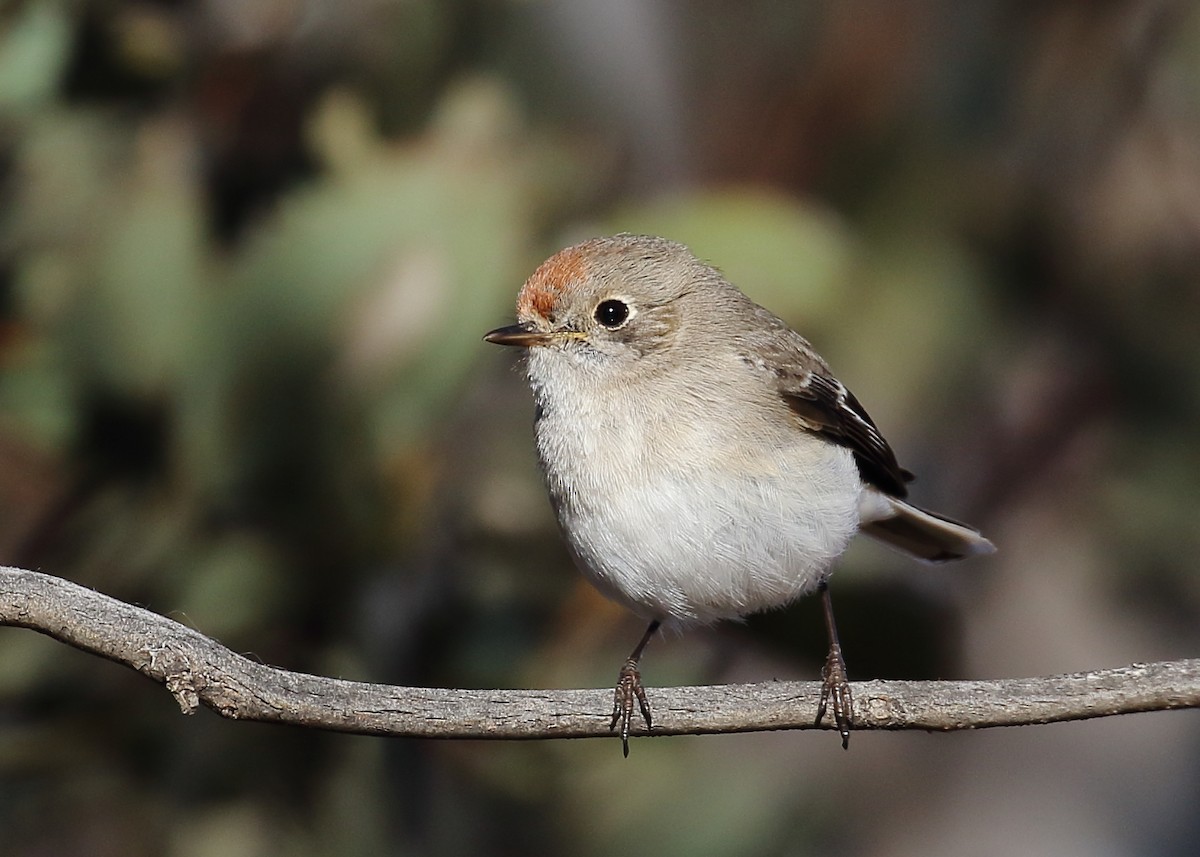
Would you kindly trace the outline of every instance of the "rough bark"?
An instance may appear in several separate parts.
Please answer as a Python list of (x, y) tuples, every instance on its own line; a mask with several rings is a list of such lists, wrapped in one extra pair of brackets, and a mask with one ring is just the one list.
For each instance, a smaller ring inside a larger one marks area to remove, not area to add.
[[(187, 714), (202, 704), (230, 719), (274, 722), (362, 734), (448, 738), (526, 739), (609, 736), (612, 689), (544, 690), (488, 690), (387, 686), (309, 675), (271, 667), (240, 656), (214, 640), (171, 619), (55, 577), (21, 569), (0, 567), (0, 624), (34, 629), (69, 645), (128, 666), (167, 687)], [(1147, 711), (1200, 707), (1200, 658), (1055, 676), (981, 681), (873, 681), (853, 683), (855, 730), (906, 729), (945, 731), (1087, 719)], [(753, 684), (651, 689), (655, 735), (723, 733), (812, 728), (820, 691), (819, 682), (766, 682)], [(644, 724), (636, 720), (632, 734), (645, 734)]]

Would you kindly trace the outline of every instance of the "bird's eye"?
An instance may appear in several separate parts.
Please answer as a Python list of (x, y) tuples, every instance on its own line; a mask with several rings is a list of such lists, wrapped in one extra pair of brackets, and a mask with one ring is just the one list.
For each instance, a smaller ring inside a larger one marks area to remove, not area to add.
[(594, 320), (604, 327), (613, 330), (620, 328), (629, 319), (629, 306), (624, 302), (617, 299), (606, 299), (598, 304), (594, 312)]

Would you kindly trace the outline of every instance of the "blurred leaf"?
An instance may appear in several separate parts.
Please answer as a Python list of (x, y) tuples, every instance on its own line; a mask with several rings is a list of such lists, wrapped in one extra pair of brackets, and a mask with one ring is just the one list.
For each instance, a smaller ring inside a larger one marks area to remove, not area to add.
[(199, 291), (203, 283), (203, 219), (191, 172), (194, 153), (184, 128), (169, 121), (146, 126), (139, 136), (133, 173), (113, 188), (103, 231), (99, 235), (94, 288), (81, 296), (80, 308), (74, 318), (80, 340), (92, 344), (91, 362), (119, 390), (142, 393), (162, 390), (178, 376), (193, 350)]
[(998, 331), (976, 261), (955, 241), (937, 230), (906, 230), (887, 241), (873, 241), (853, 279), (854, 286), (845, 291), (836, 323), (815, 344), (878, 421), (881, 413), (920, 413), (956, 398), (951, 394), (958, 381), (971, 378), (971, 370), (986, 354), (980, 347), (981, 335)]
[(56, 343), (38, 340), (10, 350), (5, 359), (0, 377), (0, 412), (4, 431), (20, 434), (22, 440), (42, 450), (62, 454), (72, 439), (75, 427), (72, 403), (74, 390), (61, 368), (63, 358)]
[[(446, 112), (459, 118), (437, 126), (421, 143), (398, 148), (353, 138), (368, 126), (360, 122), (323, 139), (335, 151), (339, 171), (282, 200), (278, 212), (230, 265), (229, 284), (213, 293), (203, 327), (204, 347), (194, 354), (195, 370), (188, 375), (185, 437), (196, 472), (211, 481), (239, 459), (229, 448), (237, 443), (233, 421), (245, 419), (244, 408), (262, 407), (248, 391), (262, 386), (287, 387), (283, 376), (298, 371), (336, 391), (371, 397), (370, 430), (382, 449), (401, 450), (422, 434), (431, 419), (453, 396), (465, 373), (481, 353), (480, 336), (504, 318), (517, 286), (531, 225), (528, 210), (529, 165), (508, 147), (516, 142), (512, 109), (502, 88), (478, 84), (450, 92)], [(341, 93), (325, 106), (341, 115), (357, 111)], [(274, 392), (264, 388), (264, 401), (273, 401)]]
[(279, 613), (287, 599), (288, 585), (286, 573), (270, 545), (255, 539), (234, 534), (207, 545), (178, 575), (183, 588), (176, 597), (177, 610), (186, 617), (185, 622), (228, 645), (235, 645), (236, 640), (254, 636), (255, 627)]
[(52, 97), (68, 60), (71, 35), (70, 23), (64, 11), (64, 3), (53, 0), (26, 1), (16, 13), (7, 13), (8, 21), (0, 30), (0, 113), (27, 109), (44, 104)]

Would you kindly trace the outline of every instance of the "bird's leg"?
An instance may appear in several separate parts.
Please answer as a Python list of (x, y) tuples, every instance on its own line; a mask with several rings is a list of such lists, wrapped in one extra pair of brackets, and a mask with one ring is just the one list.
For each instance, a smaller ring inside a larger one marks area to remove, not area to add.
[(652, 727), (651, 710), (641, 678), (638, 665), (644, 649), (661, 624), (659, 620), (654, 620), (649, 625), (645, 633), (620, 670), (614, 696), (614, 704), (610, 731), (616, 728), (619, 722), (624, 756), (628, 757), (629, 752), (628, 739), (635, 697), (648, 730)]
[(815, 723), (819, 726), (827, 710), (831, 706), (835, 724), (842, 737), (842, 748), (848, 749), (850, 731), (853, 724), (853, 699), (836, 627), (827, 581), (822, 580), (819, 587), (830, 645), (828, 656), (822, 670), (822, 689)]

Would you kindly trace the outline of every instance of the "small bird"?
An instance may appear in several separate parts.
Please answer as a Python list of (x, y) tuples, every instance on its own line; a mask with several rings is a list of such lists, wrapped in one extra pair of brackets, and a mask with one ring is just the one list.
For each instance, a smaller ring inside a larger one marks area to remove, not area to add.
[(517, 298), (517, 324), (488, 332), (485, 341), (528, 350), (527, 374), (534, 396), (537, 451), (558, 522), (577, 565), (601, 592), (649, 621), (647, 629), (618, 674), (610, 729), (619, 731), (626, 757), (635, 700), (648, 730), (652, 728), (652, 712), (638, 667), (644, 650), (660, 626), (680, 628), (747, 616), (819, 591), (830, 644), (815, 723), (830, 709), (845, 748), (853, 725), (853, 702), (826, 582), (832, 566), (858, 529), (913, 558), (935, 563), (989, 553), (995, 548), (979, 531), (906, 502), (908, 473), (863, 407), (803, 337), (748, 297), (683, 245), (659, 237), (623, 234), (584, 241), (554, 254), (527, 279)]

